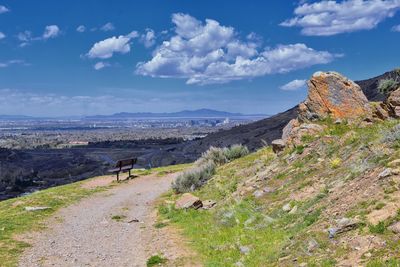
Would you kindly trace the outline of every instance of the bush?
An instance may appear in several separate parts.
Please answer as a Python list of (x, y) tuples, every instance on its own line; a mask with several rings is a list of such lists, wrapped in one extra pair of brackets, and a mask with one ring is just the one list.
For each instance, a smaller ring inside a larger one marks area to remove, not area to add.
[(189, 170), (184, 172), (176, 178), (172, 185), (173, 190), (178, 193), (190, 192), (200, 187), (204, 184), (213, 176), (215, 172), (216, 166), (212, 161), (208, 161), (207, 163), (203, 163)]
[(167, 260), (164, 258), (158, 255), (153, 255), (155, 256), (151, 256), (147, 261), (146, 265), (149, 267), (155, 266), (158, 265), (165, 263), (166, 263)]
[(208, 162), (212, 162), (216, 165), (222, 165), (228, 162), (228, 160), (225, 155), (224, 150), (224, 149), (211, 146), (207, 151), (202, 154), (202, 156), (194, 163), (198, 166), (208, 163)]
[(247, 147), (242, 145), (236, 144), (237, 145), (233, 145), (229, 148), (225, 148), (224, 150), (224, 154), (227, 160), (229, 161), (240, 158), (249, 154), (249, 151)]
[(234, 145), (229, 148), (224, 148), (210, 147), (207, 151), (203, 153), (201, 157), (195, 162), (194, 167), (189, 170), (184, 172), (178, 176), (172, 185), (173, 190), (177, 193), (181, 193), (193, 191), (198, 188), (205, 184), (215, 173), (217, 166), (222, 165), (232, 160), (239, 158), (248, 154), (249, 150), (245, 146), (239, 145)]
[(370, 233), (375, 234), (383, 234), (385, 232), (386, 228), (386, 227), (383, 221), (380, 222), (376, 225), (369, 225), (369, 229)]
[(379, 81), (378, 88), (379, 92), (386, 95), (392, 91), (396, 90), (399, 85), (400, 85), (397, 79), (383, 79)]
[(342, 162), (340, 158), (335, 158), (331, 160), (330, 163), (332, 169), (336, 169), (336, 168), (340, 167), (340, 166)]
[(400, 124), (398, 124), (388, 131), (382, 133), (383, 137), (382, 141), (385, 143), (393, 143), (399, 141), (400, 141)]

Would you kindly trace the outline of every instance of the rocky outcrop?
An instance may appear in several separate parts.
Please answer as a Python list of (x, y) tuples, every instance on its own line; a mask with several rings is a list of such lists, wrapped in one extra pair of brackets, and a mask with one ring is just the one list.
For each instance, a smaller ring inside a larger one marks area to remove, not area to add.
[(309, 90), (307, 99), (299, 105), (299, 120), (303, 122), (328, 117), (335, 119), (351, 119), (370, 114), (371, 109), (368, 100), (360, 88), (357, 84), (336, 72), (316, 72), (311, 78), (308, 83)]
[(273, 140), (271, 144), (273, 152), (276, 153), (278, 153), (284, 150), (286, 145), (284, 140), (280, 139), (275, 139), (277, 140)]
[[(273, 151), (278, 152), (282, 150), (281, 142), (286, 147), (293, 147), (303, 144), (303, 136), (315, 136), (321, 133), (325, 129), (321, 125), (311, 122), (314, 120), (323, 119), (329, 117), (337, 121), (334, 123), (341, 123), (343, 119), (351, 120), (362, 117), (370, 117), (373, 109), (375, 115), (383, 118), (390, 115), (387, 107), (377, 104), (372, 108), (362, 90), (357, 84), (338, 73), (334, 72), (317, 72), (311, 78), (308, 83), (309, 89), (307, 99), (299, 105), (298, 117), (290, 121), (284, 128), (282, 132), (282, 137), (272, 143)], [(400, 104), (400, 92), (398, 100)]]
[(301, 124), (297, 121), (298, 122), (293, 122), (290, 128), (290, 132), (289, 129), (282, 138), (284, 138), (285, 144), (290, 147), (291, 146), (295, 146), (299, 145), (303, 143), (302, 139), (306, 136), (315, 136), (322, 132), (325, 128), (323, 126), (313, 123), (305, 123)]
[(382, 120), (386, 120), (387, 119), (391, 116), (391, 112), (389, 107), (383, 102), (372, 102), (371, 105), (373, 118)]
[(397, 89), (390, 93), (384, 103), (388, 109), (389, 111), (390, 116), (394, 117), (395, 118), (400, 118), (400, 88)]
[(189, 208), (197, 209), (201, 208), (203, 205), (202, 201), (197, 197), (189, 193), (185, 193), (176, 201), (175, 206), (178, 209), (191, 209)]

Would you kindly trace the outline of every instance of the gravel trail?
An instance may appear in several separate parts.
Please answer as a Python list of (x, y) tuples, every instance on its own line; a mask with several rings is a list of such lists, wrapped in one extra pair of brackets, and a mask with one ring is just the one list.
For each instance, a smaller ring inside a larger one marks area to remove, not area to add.
[[(156, 218), (152, 204), (161, 194), (168, 190), (175, 175), (168, 175), (163, 177), (152, 176), (140, 177), (101, 193), (85, 199), (78, 203), (61, 210), (50, 220), (48, 229), (43, 232), (35, 233), (32, 239), (32, 247), (26, 250), (20, 259), (19, 266), (31, 267), (38, 266), (146, 266), (146, 261), (151, 254), (163, 253), (169, 260), (184, 257), (187, 252), (185, 248), (181, 248), (182, 242), (179, 238), (168, 233), (163, 229), (156, 229), (154, 225)], [(124, 215), (123, 219), (119, 221), (111, 218), (115, 215)], [(133, 220), (137, 220), (140, 222), (129, 222)]]

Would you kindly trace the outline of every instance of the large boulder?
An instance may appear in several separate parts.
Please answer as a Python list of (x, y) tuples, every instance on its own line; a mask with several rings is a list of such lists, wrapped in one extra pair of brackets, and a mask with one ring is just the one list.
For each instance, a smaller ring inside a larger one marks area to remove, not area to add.
[(307, 99), (299, 105), (299, 121), (306, 121), (328, 117), (332, 117), (334, 119), (351, 119), (369, 115), (371, 111), (368, 100), (358, 85), (340, 74), (335, 72), (316, 72), (308, 82), (309, 91)]

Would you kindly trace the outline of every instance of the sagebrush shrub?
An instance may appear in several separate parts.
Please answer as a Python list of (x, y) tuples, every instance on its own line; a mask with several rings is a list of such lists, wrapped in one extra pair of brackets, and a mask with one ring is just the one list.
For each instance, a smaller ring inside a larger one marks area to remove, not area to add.
[(383, 136), (382, 141), (385, 143), (392, 143), (400, 141), (400, 124), (398, 124), (388, 131), (382, 133)]
[(172, 185), (173, 190), (178, 193), (183, 193), (192, 191), (200, 187), (204, 184), (213, 176), (215, 172), (216, 166), (211, 160), (207, 162), (202, 164), (194, 167), (189, 170), (184, 172), (178, 176)]
[(387, 79), (383, 79), (379, 81), (378, 86), (378, 88), (379, 92), (386, 95), (395, 90), (399, 88), (400, 84), (400, 68), (397, 68), (391, 73)]
[(224, 154), (227, 160), (229, 161), (240, 158), (249, 154), (249, 151), (247, 147), (239, 144), (235, 144), (237, 145), (233, 145), (229, 148), (225, 148), (224, 150)]
[(396, 89), (399, 84), (397, 80), (391, 79), (383, 79), (379, 81), (378, 88), (379, 92), (383, 94), (387, 94)]
[(225, 155), (224, 150), (224, 149), (211, 146), (207, 151), (203, 153), (201, 157), (196, 161), (196, 165), (201, 165), (203, 164), (211, 161), (212, 162), (216, 165), (220, 165), (225, 164), (228, 160)]
[(203, 153), (201, 157), (197, 160), (192, 168), (184, 172), (178, 176), (172, 185), (173, 190), (178, 193), (190, 192), (200, 187), (206, 183), (215, 173), (216, 167), (224, 164), (230, 161), (244, 156), (248, 154), (249, 150), (245, 146), (239, 145), (233, 145), (229, 148), (224, 148), (210, 147), (207, 151)]

